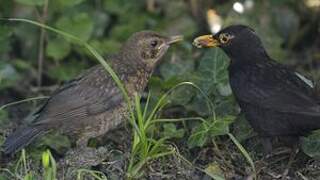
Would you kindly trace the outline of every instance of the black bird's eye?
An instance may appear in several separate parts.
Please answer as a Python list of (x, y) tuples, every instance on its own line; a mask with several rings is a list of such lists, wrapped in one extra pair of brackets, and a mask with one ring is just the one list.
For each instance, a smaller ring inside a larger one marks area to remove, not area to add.
[(224, 35), (221, 39), (222, 42), (225, 43), (228, 41), (227, 37), (225, 36)]
[(234, 36), (226, 33), (221, 34), (219, 35), (219, 39), (222, 44), (224, 44), (228, 43), (230, 39), (234, 38)]
[(158, 45), (158, 41), (157, 40), (153, 40), (152, 42), (151, 40), (151, 45), (152, 47), (156, 47)]

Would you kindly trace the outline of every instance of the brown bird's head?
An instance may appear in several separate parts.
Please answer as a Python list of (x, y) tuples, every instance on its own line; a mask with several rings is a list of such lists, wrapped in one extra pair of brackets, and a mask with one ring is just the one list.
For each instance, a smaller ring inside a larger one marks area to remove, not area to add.
[(219, 47), (224, 50), (227, 55), (233, 60), (244, 60), (257, 59), (253, 57), (257, 57), (266, 54), (265, 50), (261, 41), (253, 29), (243, 25), (234, 25), (226, 27), (219, 32), (213, 35), (206, 35), (200, 36), (195, 39), (193, 43), (196, 47), (201, 48), (208, 48)]
[(125, 59), (133, 61), (138, 65), (142, 65), (148, 68), (152, 69), (163, 56), (166, 52), (171, 44), (182, 40), (184, 38), (181, 36), (176, 36), (166, 37), (159, 34), (155, 32), (149, 31), (143, 31), (135, 33), (134, 33), (127, 41), (123, 46), (120, 52), (122, 54), (127, 57)]

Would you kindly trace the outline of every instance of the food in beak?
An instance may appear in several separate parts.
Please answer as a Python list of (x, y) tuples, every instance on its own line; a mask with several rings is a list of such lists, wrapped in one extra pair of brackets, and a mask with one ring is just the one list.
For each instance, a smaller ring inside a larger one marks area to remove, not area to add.
[(199, 48), (207, 48), (216, 47), (220, 45), (219, 41), (212, 36), (214, 35), (202, 35), (204, 36), (200, 36), (195, 39), (194, 40), (193, 45)]

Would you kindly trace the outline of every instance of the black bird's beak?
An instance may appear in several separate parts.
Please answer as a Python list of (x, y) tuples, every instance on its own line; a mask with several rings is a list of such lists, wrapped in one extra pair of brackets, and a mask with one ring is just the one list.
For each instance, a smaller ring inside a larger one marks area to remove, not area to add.
[(183, 40), (183, 36), (181, 35), (176, 35), (178, 36), (173, 36), (169, 37), (166, 43), (167, 44), (169, 45)]
[(200, 36), (195, 39), (194, 38), (193, 45), (199, 48), (211, 48), (218, 47), (220, 44), (219, 40), (217, 39), (212, 35), (202, 35), (204, 36)]

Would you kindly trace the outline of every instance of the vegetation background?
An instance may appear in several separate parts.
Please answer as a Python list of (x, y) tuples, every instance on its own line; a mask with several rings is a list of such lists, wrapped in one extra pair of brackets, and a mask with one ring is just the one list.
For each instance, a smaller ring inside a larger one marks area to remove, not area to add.
[[(150, 91), (150, 104), (155, 104), (163, 94), (182, 82), (192, 82), (208, 96), (214, 108), (214, 117), (207, 107), (207, 99), (193, 87), (183, 86), (175, 89), (170, 95), (166, 106), (159, 115), (163, 118), (188, 118), (193, 120), (161, 123), (152, 129), (153, 138), (162, 138), (175, 149), (175, 153), (169, 156), (154, 159), (143, 165), (136, 177), (147, 179), (206, 179), (210, 178), (237, 179), (250, 178), (254, 172), (245, 158), (227, 134), (231, 132), (250, 154), (250, 159), (254, 161), (257, 177), (261, 179), (272, 179), (285, 168), (287, 155), (269, 159), (264, 158), (259, 141), (241, 114), (229, 88), (227, 72), (228, 59), (220, 49), (195, 49), (191, 43), (194, 37), (201, 34), (215, 32), (220, 26), (224, 27), (231, 24), (244, 24), (252, 27), (257, 31), (271, 57), (295, 69), (316, 82), (320, 80), (320, 0), (243, 0), (238, 2), (231, 0), (132, 0), (53, 0), (0, 0), (0, 18), (22, 18), (34, 20), (71, 34), (90, 44), (102, 55), (116, 53), (121, 45), (132, 33), (147, 29), (154, 30), (166, 35), (174, 35), (181, 34), (185, 36), (185, 41), (171, 48), (149, 82), (148, 88), (142, 98), (143, 105)], [(6, 135), (19, 125), (28, 122), (27, 116), (36, 110), (43, 102), (40, 98), (49, 95), (61, 84), (73, 78), (84, 70), (96, 64), (96, 59), (85, 49), (58, 35), (27, 23), (8, 21), (0, 19), (0, 143), (1, 145)], [(57, 134), (50, 134), (27, 148), (25, 171), (14, 169), (19, 162), (19, 156), (9, 160), (0, 159), (0, 180), (13, 178), (22, 179), (26, 177), (39, 178), (44, 174), (39, 169), (42, 152), (49, 148), (57, 162), (73, 144), (67, 137)], [(131, 137), (130, 128), (126, 127), (110, 133), (105, 138), (95, 139), (90, 142), (91, 147), (106, 147), (109, 153), (102, 164), (89, 168), (103, 173), (96, 176), (100, 178), (117, 179), (125, 177), (128, 159), (130, 155)], [(320, 152), (319, 132), (302, 139), (302, 148), (305, 154), (301, 153), (294, 164), (295, 171), (289, 177), (300, 179), (305, 178), (316, 179), (320, 177), (320, 163), (316, 160)], [(41, 97), (38, 99), (5, 108), (2, 105), (33, 97)], [(206, 122), (199, 121), (191, 117), (202, 117)], [(48, 152), (45, 157), (49, 157)]]

